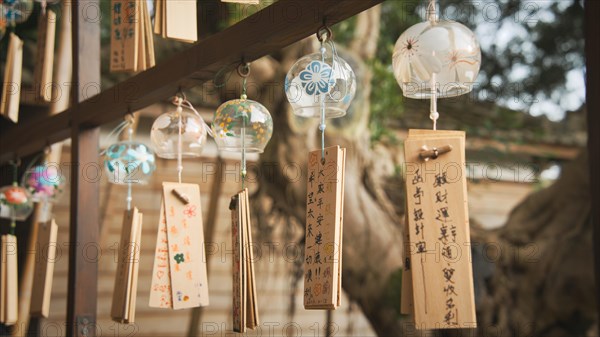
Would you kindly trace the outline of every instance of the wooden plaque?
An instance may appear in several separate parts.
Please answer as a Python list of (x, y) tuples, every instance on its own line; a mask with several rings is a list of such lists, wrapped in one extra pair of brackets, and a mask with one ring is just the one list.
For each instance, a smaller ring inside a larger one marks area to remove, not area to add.
[(7, 59), (4, 71), (4, 80), (2, 88), (0, 107), (0, 115), (1, 115), (17, 124), (19, 115), (20, 94), (22, 75), (23, 47), (23, 42), (18, 36), (10, 32), (7, 55)]
[[(469, 222), (467, 202), (465, 155), (465, 132), (455, 131), (443, 131), (411, 130), (405, 144), (407, 209), (410, 242), (409, 249), (413, 291), (414, 319), (417, 329), (474, 328), (476, 324), (470, 246)], [(451, 151), (426, 161), (419, 157), (422, 151), (451, 146)]]
[(172, 301), (170, 276), (169, 255), (166, 218), (164, 200), (161, 200), (161, 204), (155, 254), (152, 276), (152, 281), (149, 302), (149, 307), (164, 308), (172, 308)]
[(336, 146), (325, 149), (325, 162), (321, 160), (322, 154), (320, 150), (309, 153), (307, 192), (307, 218), (305, 240), (304, 286), (304, 305), (306, 309), (336, 309), (340, 304), (341, 281), (342, 239), (343, 223), (342, 219), (343, 205), (343, 193), (345, 162), (345, 149)]
[(165, 23), (166, 29), (165, 33), (167, 38), (175, 39), (185, 42), (197, 42), (197, 10), (196, 1), (184, 0), (163, 0), (165, 3)]
[(111, 25), (110, 68), (111, 72), (135, 72), (138, 68), (138, 59), (140, 32), (139, 28), (140, 16), (140, 4), (135, 0), (111, 0)]
[(17, 241), (15, 235), (3, 235), (1, 238), (2, 248), (1, 246), (0, 277), (0, 296), (0, 323), (7, 325), (13, 325), (17, 322), (18, 316), (18, 282), (17, 249)]
[(49, 222), (38, 224), (38, 233), (34, 275), (30, 310), (30, 314), (35, 317), (42, 317), (47, 318), (49, 314), (50, 302), (53, 279), (53, 275), (56, 256), (57, 240), (58, 227), (55, 221), (53, 220)]

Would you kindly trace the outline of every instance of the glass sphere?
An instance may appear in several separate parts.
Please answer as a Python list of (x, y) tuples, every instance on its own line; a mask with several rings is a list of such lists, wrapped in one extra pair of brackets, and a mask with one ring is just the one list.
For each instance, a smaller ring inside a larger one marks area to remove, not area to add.
[(220, 150), (227, 151), (241, 152), (244, 146), (247, 153), (262, 153), (271, 138), (273, 131), (273, 120), (267, 108), (255, 101), (244, 99), (238, 99), (226, 102), (219, 107), (215, 113), (212, 126), (216, 143)]
[(304, 117), (321, 118), (321, 105), (324, 100), (326, 118), (337, 118), (345, 115), (356, 93), (356, 78), (354, 72), (347, 62), (339, 57), (326, 57), (324, 63), (322, 53), (314, 53), (298, 60), (292, 67), (286, 76), (285, 85), (286, 94), (295, 114)]
[(0, 187), (0, 218), (11, 219), (13, 218), (18, 221), (24, 221), (33, 212), (33, 202), (31, 194), (23, 187), (15, 185)]
[(33, 202), (55, 202), (64, 190), (65, 180), (64, 176), (62, 176), (57, 165), (38, 165), (26, 171), (22, 180), (22, 185), (32, 196)]
[(396, 42), (393, 55), (393, 68), (395, 76), (402, 89), (404, 96), (411, 98), (428, 99), (432, 97), (431, 88), (432, 78), (434, 74), (438, 97), (455, 97), (471, 91), (479, 73), (481, 62), (481, 55), (480, 46), (474, 33), (467, 27), (457, 22), (451, 21), (440, 21), (433, 23), (428, 21), (414, 25), (405, 31)]
[(0, 12), (1, 16), (0, 20), (4, 21), (8, 24), (18, 24), (27, 21), (33, 10), (33, 0), (0, 0)]
[(109, 182), (116, 184), (146, 184), (149, 180), (156, 167), (154, 153), (149, 147), (142, 143), (131, 141), (124, 141), (111, 145), (106, 151), (104, 161), (105, 170), (106, 170)]
[(166, 159), (176, 159), (178, 150), (179, 126), (179, 116), (181, 116), (182, 128), (182, 158), (196, 158), (200, 156), (207, 138), (207, 133), (204, 121), (197, 114), (186, 111), (172, 111), (158, 117), (153, 124), (151, 131), (151, 139), (154, 150), (158, 157)]

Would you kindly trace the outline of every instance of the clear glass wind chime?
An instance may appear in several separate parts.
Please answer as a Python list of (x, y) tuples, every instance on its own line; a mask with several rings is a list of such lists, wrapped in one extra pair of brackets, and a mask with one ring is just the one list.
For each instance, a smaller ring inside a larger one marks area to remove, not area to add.
[(438, 20), (435, 0), (430, 0), (427, 10), (427, 21), (416, 24), (407, 29), (398, 39), (395, 46), (393, 56), (393, 66), (394, 74), (405, 96), (410, 98), (431, 100), (430, 117), (433, 123), (433, 129), (436, 130), (439, 113), (437, 109), (437, 99), (457, 96), (469, 93), (472, 89), (478, 75), (481, 63), (481, 53), (479, 44), (474, 33), (467, 27), (457, 22)]
[(344, 117), (356, 93), (356, 78), (354, 72), (347, 62), (339, 56), (334, 43), (331, 29), (325, 25), (316, 34), (321, 45), (319, 51), (301, 58), (291, 68), (287, 75), (285, 83), (285, 92), (295, 114), (302, 117), (320, 118), (319, 127), (321, 142), (320, 150), (310, 152), (308, 160), (307, 193), (307, 208), (305, 238), (305, 257), (304, 272), (305, 276), (304, 305), (306, 309), (335, 309), (340, 305), (341, 263), (343, 193), (346, 150), (338, 146), (326, 147), (325, 143), (326, 119)]
[(9, 235), (15, 235), (16, 223), (18, 221), (25, 221), (33, 211), (33, 198), (30, 192), (25, 188), (19, 185), (17, 177), (18, 173), (19, 160), (11, 163), (13, 167), (13, 184), (0, 188), (0, 218), (8, 219), (11, 221)]

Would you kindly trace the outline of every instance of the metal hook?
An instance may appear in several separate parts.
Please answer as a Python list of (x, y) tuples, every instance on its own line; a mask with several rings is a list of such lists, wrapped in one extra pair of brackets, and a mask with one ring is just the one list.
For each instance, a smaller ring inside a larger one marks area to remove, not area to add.
[(324, 25), (318, 29), (317, 34), (317, 39), (322, 43), (329, 41), (333, 39), (333, 32), (329, 26), (325, 23), (324, 24)]
[(247, 63), (242, 61), (238, 67), (237, 70), (238, 75), (243, 78), (248, 78), (251, 72), (250, 64), (248, 61)]
[(422, 152), (418, 155), (423, 160), (428, 161), (431, 159), (437, 159), (440, 155), (451, 152), (454, 148), (450, 145), (443, 146), (439, 148), (434, 147), (430, 150), (425, 144), (422, 148)]

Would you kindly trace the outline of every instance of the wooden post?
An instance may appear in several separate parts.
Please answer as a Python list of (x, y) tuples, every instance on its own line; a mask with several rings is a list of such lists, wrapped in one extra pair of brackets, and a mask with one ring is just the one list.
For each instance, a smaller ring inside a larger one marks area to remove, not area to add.
[[(596, 173), (600, 171), (600, 104), (598, 93), (600, 90), (600, 69), (599, 65), (600, 53), (600, 45), (596, 42), (599, 35), (600, 37), (600, 24), (596, 16), (600, 9), (600, 3), (597, 1), (586, 0), (584, 5), (585, 11), (585, 51), (587, 63), (587, 84), (586, 88), (587, 92), (588, 143), (588, 158), (590, 166), (590, 186), (592, 198), (592, 217), (594, 232), (595, 281), (596, 283), (596, 301), (599, 308), (600, 306), (600, 193), (600, 180)], [(600, 310), (598, 314), (600, 317)]]
[[(87, 129), (80, 122), (81, 116), (71, 116), (71, 158), (72, 162), (71, 177), (70, 233), (67, 321), (67, 336), (96, 336), (97, 287), (98, 259), (100, 255), (98, 242), (99, 230), (99, 175), (102, 169), (97, 166), (99, 142), (99, 128)], [(72, 2), (71, 18), (72, 22), (73, 66), (73, 85), (71, 89), (72, 106), (76, 106), (100, 91), (100, 9), (99, 0), (81, 0)]]

